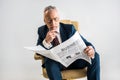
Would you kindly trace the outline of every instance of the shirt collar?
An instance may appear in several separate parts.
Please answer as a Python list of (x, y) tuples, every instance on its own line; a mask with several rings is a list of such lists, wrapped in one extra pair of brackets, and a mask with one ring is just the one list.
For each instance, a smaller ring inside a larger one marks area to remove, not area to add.
[(59, 33), (60, 33), (60, 24), (56, 31)]

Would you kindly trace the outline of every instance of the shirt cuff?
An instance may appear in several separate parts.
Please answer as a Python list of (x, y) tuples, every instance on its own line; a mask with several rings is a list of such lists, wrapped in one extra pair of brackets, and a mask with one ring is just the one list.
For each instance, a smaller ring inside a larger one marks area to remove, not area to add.
[(45, 40), (44, 38), (43, 42), (42, 42), (45, 48), (50, 49), (52, 46), (51, 42), (49, 45)]

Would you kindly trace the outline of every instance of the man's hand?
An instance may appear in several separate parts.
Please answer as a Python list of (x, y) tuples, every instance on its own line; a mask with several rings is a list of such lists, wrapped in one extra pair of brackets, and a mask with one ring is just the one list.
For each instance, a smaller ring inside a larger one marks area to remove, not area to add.
[(88, 47), (84, 49), (84, 51), (90, 58), (94, 58), (95, 51), (94, 50), (92, 46), (86, 46)]
[(45, 40), (49, 45), (51, 43), (56, 36), (57, 34), (56, 30), (50, 30), (47, 34), (45, 38)]

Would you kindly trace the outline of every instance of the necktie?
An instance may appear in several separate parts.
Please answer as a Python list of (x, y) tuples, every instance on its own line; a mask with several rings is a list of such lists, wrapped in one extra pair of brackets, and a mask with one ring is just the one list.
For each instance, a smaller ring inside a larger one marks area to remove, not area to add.
[(54, 47), (58, 45), (59, 44), (60, 44), (58, 40), (57, 35), (53, 40), (53, 45)]

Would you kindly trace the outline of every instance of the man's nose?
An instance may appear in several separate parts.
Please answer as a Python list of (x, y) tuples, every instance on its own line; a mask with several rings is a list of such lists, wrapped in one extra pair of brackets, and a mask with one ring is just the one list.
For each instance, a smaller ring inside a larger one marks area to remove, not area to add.
[(52, 20), (51, 23), (51, 25), (55, 25), (55, 20)]

